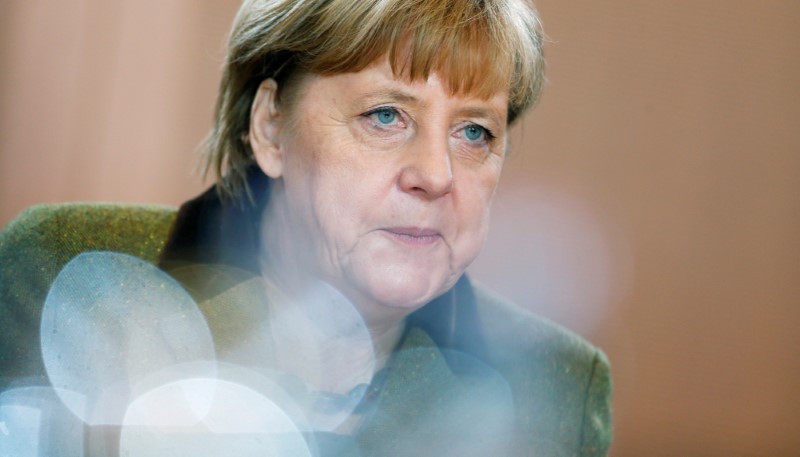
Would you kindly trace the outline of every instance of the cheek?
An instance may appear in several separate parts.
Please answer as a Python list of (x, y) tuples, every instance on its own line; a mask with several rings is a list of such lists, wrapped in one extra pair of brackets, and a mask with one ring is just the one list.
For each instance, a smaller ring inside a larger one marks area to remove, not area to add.
[(496, 172), (481, 174), (458, 184), (454, 192), (455, 208), (454, 214), (458, 219), (459, 232), (453, 247), (454, 260), (459, 268), (464, 268), (477, 256), (484, 244), (488, 233), (491, 206), (499, 176), (499, 170)]
[(502, 159), (498, 158), (487, 163), (477, 170), (466, 170), (461, 173), (461, 176), (456, 178), (457, 204), (461, 210), (476, 217), (480, 214), (488, 214), (498, 185), (502, 168)]
[(489, 224), (489, 208), (484, 208), (480, 211), (473, 212), (471, 219), (462, 223), (462, 230), (459, 235), (453, 246), (453, 257), (454, 269), (464, 271), (477, 256), (483, 247), (487, 237)]
[(319, 139), (317, 146), (307, 149), (307, 158), (295, 168), (294, 181), (301, 183), (296, 193), (298, 200), (292, 205), (306, 208), (305, 222), (311, 229), (309, 243), (315, 246), (316, 255), (323, 269), (336, 268), (348, 254), (365, 231), (374, 224), (385, 204), (384, 198), (389, 180), (384, 170), (376, 169), (354, 145), (344, 142), (330, 142), (323, 144)]

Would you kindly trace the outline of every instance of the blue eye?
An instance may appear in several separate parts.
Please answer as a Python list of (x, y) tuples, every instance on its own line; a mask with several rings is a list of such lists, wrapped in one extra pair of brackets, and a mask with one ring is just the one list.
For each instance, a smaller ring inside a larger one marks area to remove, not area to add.
[(468, 140), (473, 141), (477, 141), (483, 138), (486, 132), (484, 128), (480, 126), (472, 124), (464, 128), (464, 135)]
[(395, 121), (397, 117), (397, 113), (394, 109), (386, 108), (381, 108), (381, 109), (374, 111), (375, 118), (382, 124), (387, 125), (391, 124)]

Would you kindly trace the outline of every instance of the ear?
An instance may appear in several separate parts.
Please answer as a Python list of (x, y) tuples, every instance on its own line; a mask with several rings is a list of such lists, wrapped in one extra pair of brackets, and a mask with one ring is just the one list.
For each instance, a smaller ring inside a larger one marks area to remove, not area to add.
[(283, 151), (280, 140), (279, 133), (281, 120), (276, 101), (278, 85), (272, 78), (263, 80), (256, 93), (251, 107), (249, 132), (248, 137), (256, 162), (265, 174), (275, 180), (282, 175), (283, 163)]

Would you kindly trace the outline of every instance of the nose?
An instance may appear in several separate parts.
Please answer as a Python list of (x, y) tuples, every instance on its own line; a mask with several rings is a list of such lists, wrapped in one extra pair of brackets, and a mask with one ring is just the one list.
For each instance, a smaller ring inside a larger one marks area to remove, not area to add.
[(451, 192), (453, 185), (453, 172), (447, 139), (432, 141), (428, 138), (421, 137), (416, 139), (413, 144), (409, 145), (409, 150), (405, 152), (403, 165), (399, 179), (400, 188), (405, 192), (430, 200), (439, 198)]

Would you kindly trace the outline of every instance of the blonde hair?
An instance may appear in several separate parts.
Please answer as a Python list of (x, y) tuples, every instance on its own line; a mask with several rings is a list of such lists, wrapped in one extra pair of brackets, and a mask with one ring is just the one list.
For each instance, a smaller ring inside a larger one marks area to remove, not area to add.
[(218, 178), (218, 187), (223, 196), (251, 195), (244, 176), (254, 157), (247, 138), (251, 105), (257, 89), (263, 79), (272, 78), (278, 82), (279, 101), (286, 102), (286, 94), (303, 73), (327, 75), (359, 71), (387, 55), (393, 72), (411, 81), (427, 78), (433, 71), (441, 76), (453, 94), (470, 94), (487, 98), (505, 87), (509, 95), (508, 118), (509, 125), (538, 100), (544, 77), (543, 38), (537, 13), (527, 0), (245, 0), (236, 17), (229, 41), (228, 51), (215, 112), (215, 124), (204, 145), (204, 172), (214, 171)]

